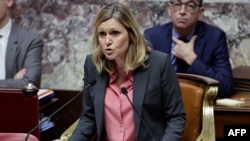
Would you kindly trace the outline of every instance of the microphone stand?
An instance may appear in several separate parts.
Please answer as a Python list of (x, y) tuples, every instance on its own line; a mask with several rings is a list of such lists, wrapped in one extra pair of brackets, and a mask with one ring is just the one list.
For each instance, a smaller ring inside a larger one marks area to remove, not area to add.
[(143, 119), (140, 115), (138, 111), (136, 109), (134, 105), (130, 99), (129, 100), (127, 89), (123, 87), (122, 86), (121, 91), (126, 97), (134, 110), (137, 115), (143, 123), (148, 131), (150, 135), (151, 136), (153, 141), (157, 141), (156, 140), (153, 134), (145, 120), (143, 120)]
[(51, 117), (55, 115), (56, 114), (65, 107), (69, 104), (79, 96), (81, 95), (83, 91), (84, 91), (91, 86), (93, 86), (96, 82), (96, 80), (92, 80), (94, 81), (90, 81), (90, 83), (89, 83), (84, 87), (82, 91), (81, 91), (67, 102), (63, 105), (50, 115), (42, 121), (37, 125), (30, 130), (27, 134), (26, 139), (25, 137), (25, 141), (27, 141), (30, 134), (37, 128), (45, 122), (51, 119)]

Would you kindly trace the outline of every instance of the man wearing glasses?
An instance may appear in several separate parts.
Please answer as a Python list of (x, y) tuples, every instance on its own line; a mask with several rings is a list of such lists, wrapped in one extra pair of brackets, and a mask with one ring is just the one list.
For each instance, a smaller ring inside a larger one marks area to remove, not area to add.
[(172, 22), (161, 25), (147, 29), (144, 33), (145, 37), (149, 42), (154, 49), (167, 53), (170, 55), (172, 62), (177, 72), (184, 73), (196, 74), (205, 76), (213, 78), (220, 82), (218, 96), (221, 97), (227, 97), (231, 96), (232, 92), (232, 71), (231, 66), (229, 60), (229, 55), (227, 45), (226, 36), (225, 32), (218, 28), (201, 21), (204, 12), (204, 8), (202, 5), (202, 0), (171, 0), (167, 5), (168, 14), (171, 18)]

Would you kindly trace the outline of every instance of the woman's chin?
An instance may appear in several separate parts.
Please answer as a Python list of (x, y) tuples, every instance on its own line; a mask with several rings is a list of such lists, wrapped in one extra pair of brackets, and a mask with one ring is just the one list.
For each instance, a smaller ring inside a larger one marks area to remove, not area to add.
[(106, 56), (106, 59), (112, 61), (110, 60), (114, 60), (116, 58), (112, 56)]

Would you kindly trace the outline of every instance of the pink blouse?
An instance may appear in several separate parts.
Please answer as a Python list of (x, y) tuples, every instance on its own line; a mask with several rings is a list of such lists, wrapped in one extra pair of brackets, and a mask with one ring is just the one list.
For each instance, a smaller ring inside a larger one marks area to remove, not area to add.
[(104, 100), (105, 105), (104, 110), (104, 122), (107, 136), (106, 137), (106, 141), (136, 141), (135, 129), (133, 113), (133, 109), (128, 100), (124, 94), (122, 94), (121, 89), (123, 87), (127, 89), (129, 98), (132, 102), (133, 86), (133, 72), (131, 72), (127, 75), (125, 76), (124, 81), (119, 87), (117, 84), (118, 73), (114, 71), (112, 71), (109, 75), (110, 77), (109, 84), (106, 90), (105, 101)]

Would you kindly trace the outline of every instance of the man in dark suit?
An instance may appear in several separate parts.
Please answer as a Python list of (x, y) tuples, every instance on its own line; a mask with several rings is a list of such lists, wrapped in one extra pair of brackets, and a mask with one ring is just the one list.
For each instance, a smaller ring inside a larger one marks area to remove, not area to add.
[(216, 79), (220, 82), (218, 96), (221, 97), (227, 97), (231, 96), (232, 92), (232, 71), (231, 66), (229, 60), (229, 55), (227, 46), (226, 35), (222, 30), (216, 27), (209, 25), (204, 22), (200, 21), (204, 11), (204, 9), (202, 6), (202, 0), (172, 0), (167, 5), (168, 14), (172, 18), (172, 22), (162, 25), (150, 28), (144, 31), (144, 35), (154, 49), (167, 53), (171, 56), (172, 64), (175, 66), (176, 72), (195, 74), (201, 75), (209, 77)]
[(17, 88), (23, 88), (30, 82), (36, 85), (39, 85), (40, 81), (42, 66), (42, 61), (43, 41), (40, 37), (21, 28), (16, 25), (11, 21), (9, 8), (13, 5), (13, 0), (1, 0), (0, 3), (0, 87)]

